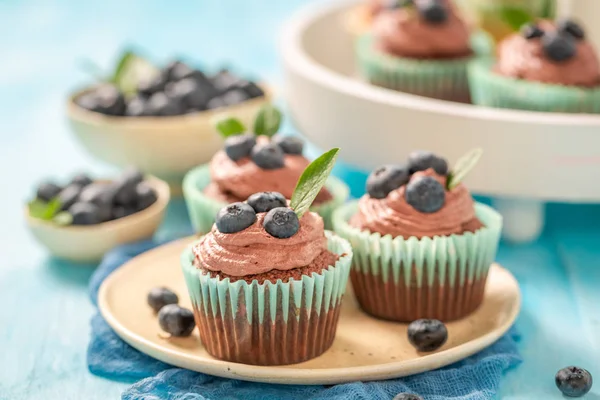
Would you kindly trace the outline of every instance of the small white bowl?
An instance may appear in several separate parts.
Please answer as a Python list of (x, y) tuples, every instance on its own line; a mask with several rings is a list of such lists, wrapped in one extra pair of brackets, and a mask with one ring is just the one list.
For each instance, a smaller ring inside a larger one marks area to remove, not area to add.
[(51, 222), (31, 217), (27, 207), (25, 207), (25, 216), (30, 230), (37, 241), (46, 247), (54, 256), (77, 262), (91, 262), (100, 260), (106, 252), (119, 245), (152, 237), (161, 222), (170, 198), (170, 191), (167, 183), (153, 177), (147, 177), (146, 181), (155, 191), (157, 195), (157, 201), (149, 207), (143, 210), (122, 218), (94, 225), (84, 226), (60, 226)]
[(121, 167), (134, 165), (144, 172), (155, 176), (166, 181), (172, 186), (173, 194), (180, 194), (182, 178), (188, 170), (200, 164), (208, 162), (216, 152), (222, 148), (223, 139), (215, 130), (212, 125), (215, 117), (224, 114), (234, 115), (249, 126), (259, 108), (264, 104), (271, 101), (272, 95), (266, 86), (260, 85), (265, 96), (248, 100), (233, 106), (178, 116), (152, 117), (119, 117), (106, 115), (84, 109), (75, 103), (74, 99), (90, 90), (90, 88), (75, 93), (68, 99), (67, 112), (71, 128), (77, 138), (91, 155), (103, 161)]

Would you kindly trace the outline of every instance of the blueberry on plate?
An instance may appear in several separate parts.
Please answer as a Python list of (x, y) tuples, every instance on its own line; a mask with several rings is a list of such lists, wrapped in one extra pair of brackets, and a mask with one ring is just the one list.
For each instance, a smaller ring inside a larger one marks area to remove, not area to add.
[(164, 73), (160, 73), (150, 78), (142, 79), (138, 84), (137, 89), (138, 93), (145, 97), (149, 97), (155, 93), (159, 92), (164, 90), (167, 81), (166, 77)]
[(447, 21), (448, 17), (448, 11), (444, 3), (440, 0), (421, 0), (420, 2), (416, 2), (417, 8), (420, 14), (427, 23), (434, 24), (441, 24)]
[(251, 134), (245, 134), (241, 135), (236, 135), (228, 137), (225, 141), (224, 146), (224, 150), (227, 155), (230, 159), (234, 161), (238, 161), (243, 158), (249, 156), (253, 148), (256, 144), (256, 137)]
[(422, 400), (424, 399), (420, 396), (415, 394), (403, 393), (401, 393), (399, 394), (392, 399), (395, 400)]
[(115, 194), (114, 203), (121, 205), (132, 205), (137, 203), (137, 197), (136, 188), (138, 184), (142, 182), (144, 178), (142, 172), (138, 169), (134, 167), (127, 167), (114, 182), (115, 190)]
[(562, 19), (557, 22), (557, 30), (570, 35), (576, 39), (581, 40), (585, 38), (585, 32), (581, 26), (572, 20)]
[(93, 91), (96, 101), (96, 109), (93, 110), (107, 115), (120, 116), (124, 115), (126, 107), (124, 95), (113, 85), (104, 84)]
[(215, 221), (216, 226), (219, 232), (228, 234), (231, 233), (235, 233), (244, 230), (253, 224), (256, 220), (256, 213), (250, 205), (240, 202), (236, 202), (222, 208), (217, 214)]
[(273, 143), (265, 143), (261, 144), (258, 144), (253, 147), (251, 151), (251, 157), (253, 162), (258, 166), (263, 169), (274, 169), (281, 168), (285, 165), (284, 158), (284, 153), (282, 149), (277, 145)]
[(150, 97), (147, 103), (148, 115), (157, 116), (168, 116), (181, 115), (185, 110), (185, 105), (179, 99), (171, 98), (163, 92), (157, 92)]
[(419, 352), (430, 352), (436, 350), (446, 343), (448, 336), (448, 332), (446, 326), (441, 321), (433, 319), (420, 319), (410, 323), (408, 327), (408, 340)]
[(585, 369), (573, 366), (569, 366), (558, 371), (555, 377), (555, 383), (558, 388), (565, 396), (572, 397), (581, 397), (590, 391), (593, 383), (592, 375)]
[(441, 209), (445, 203), (445, 189), (443, 185), (434, 178), (430, 176), (423, 176), (412, 180), (406, 185), (405, 200), (415, 209), (423, 213), (433, 213)]
[(144, 182), (136, 184), (135, 190), (137, 201), (137, 210), (143, 210), (149, 207), (157, 201), (157, 196), (155, 192), (150, 185)]
[(544, 52), (549, 59), (556, 62), (564, 62), (569, 60), (575, 56), (577, 49), (575, 39), (570, 35), (561, 34), (558, 32), (552, 31), (545, 34), (542, 39), (542, 44)]
[(172, 291), (165, 287), (158, 287), (151, 289), (147, 296), (147, 303), (155, 312), (159, 312), (161, 308), (167, 305), (172, 304), (177, 304), (179, 300), (177, 295)]
[(267, 212), (275, 208), (280, 207), (287, 207), (287, 202), (285, 198), (281, 193), (275, 192), (260, 192), (252, 195), (247, 199), (247, 204), (249, 204), (255, 211), (257, 213)]
[(37, 187), (36, 194), (36, 198), (45, 202), (49, 201), (55, 197), (61, 192), (62, 188), (59, 186), (51, 182), (44, 182)]
[(93, 225), (98, 224), (105, 221), (101, 212), (100, 208), (96, 205), (92, 203), (86, 202), (76, 202), (67, 210), (72, 216), (73, 219), (72, 222), (73, 225)]
[(183, 103), (188, 108), (194, 108), (198, 110), (205, 109), (207, 104), (211, 97), (210, 93), (203, 91), (195, 80), (191, 78), (187, 78), (178, 81), (169, 83), (164, 91), (170, 98), (177, 99)]
[(406, 167), (399, 165), (384, 165), (374, 170), (369, 176), (366, 183), (366, 189), (370, 197), (377, 199), (384, 199), (392, 191), (397, 189), (408, 182), (410, 177), (408, 170)]
[(411, 174), (419, 171), (423, 171), (432, 168), (437, 174), (442, 175), (446, 175), (448, 172), (448, 166), (447, 161), (443, 158), (438, 156), (431, 152), (427, 151), (415, 151), (409, 154), (408, 163), (409, 171)]
[(190, 335), (195, 327), (194, 315), (190, 310), (183, 308), (176, 304), (168, 304), (161, 308), (158, 315), (159, 324), (162, 330), (176, 337), (186, 337)]
[(78, 202), (94, 204), (98, 208), (97, 213), (102, 222), (112, 219), (112, 207), (115, 199), (116, 191), (116, 187), (114, 183), (96, 182), (84, 187), (79, 196)]
[(72, 183), (66, 187), (59, 193), (58, 198), (60, 202), (61, 206), (61, 211), (68, 210), (72, 205), (76, 203), (82, 190), (83, 190), (83, 186), (76, 183)]
[(282, 239), (291, 237), (297, 233), (300, 227), (300, 223), (297, 214), (292, 209), (285, 207), (277, 207), (270, 210), (265, 217), (263, 223), (264, 228), (271, 236)]
[(303, 152), (304, 144), (303, 140), (297, 137), (276, 135), (270, 140), (279, 146), (284, 152), (288, 154), (301, 155)]
[(141, 96), (136, 96), (128, 101), (127, 104), (125, 114), (126, 116), (135, 117), (149, 116), (149, 110), (147, 104), (147, 100)]
[(75, 176), (71, 179), (70, 184), (80, 185), (78, 186), (84, 187), (92, 183), (94, 181), (87, 175), (82, 173)]

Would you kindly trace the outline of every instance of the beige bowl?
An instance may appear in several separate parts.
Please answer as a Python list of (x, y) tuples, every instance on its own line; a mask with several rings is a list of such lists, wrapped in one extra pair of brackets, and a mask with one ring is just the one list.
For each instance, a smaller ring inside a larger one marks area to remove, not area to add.
[(90, 89), (75, 92), (68, 100), (67, 111), (72, 130), (88, 152), (95, 157), (108, 163), (121, 167), (134, 165), (144, 172), (165, 180), (172, 186), (173, 194), (180, 193), (183, 176), (189, 169), (209, 161), (216, 152), (221, 149), (223, 142), (222, 138), (212, 127), (213, 118), (223, 114), (232, 114), (249, 126), (259, 108), (265, 103), (271, 101), (271, 93), (265, 86), (260, 85), (266, 96), (249, 100), (234, 106), (179, 116), (161, 117), (120, 117), (110, 116), (87, 110), (77, 105), (73, 100)]
[(85, 226), (60, 226), (48, 221), (41, 220), (30, 216), (26, 206), (25, 211), (25, 216), (30, 230), (35, 238), (42, 244), (55, 256), (77, 262), (90, 262), (100, 260), (106, 252), (119, 245), (144, 239), (152, 236), (161, 222), (170, 198), (170, 192), (168, 184), (161, 180), (149, 176), (146, 181), (157, 193), (157, 201), (149, 207), (129, 216), (95, 225)]

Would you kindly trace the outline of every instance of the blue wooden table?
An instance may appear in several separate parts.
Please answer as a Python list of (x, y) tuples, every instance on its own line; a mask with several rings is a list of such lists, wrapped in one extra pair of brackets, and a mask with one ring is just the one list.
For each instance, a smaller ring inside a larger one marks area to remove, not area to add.
[[(278, 29), (286, 16), (308, 0), (215, 0), (166, 2), (142, 0), (89, 2), (66, 0), (61, 2), (2, 0), (0, 5), (0, 166), (2, 179), (0, 243), (0, 399), (63, 400), (117, 399), (127, 384), (104, 380), (91, 375), (86, 368), (85, 355), (89, 332), (89, 320), (94, 310), (88, 299), (87, 283), (94, 266), (75, 265), (49, 257), (27, 232), (22, 215), (24, 201), (31, 196), (35, 183), (47, 176), (66, 177), (79, 170), (92, 171), (99, 175), (115, 172), (108, 167), (98, 164), (82, 151), (70, 135), (64, 116), (64, 101), (68, 92), (88, 79), (78, 66), (83, 58), (92, 58), (105, 67), (110, 66), (119, 50), (129, 43), (136, 44), (155, 60), (162, 61), (178, 55), (215, 68), (225, 61), (241, 70), (277, 82), (280, 77), (275, 49)], [(563, 366), (574, 364), (586, 367), (600, 379), (600, 211), (597, 206), (550, 205), (548, 227), (544, 236), (534, 244), (523, 246), (501, 245), (499, 261), (517, 276), (523, 293), (523, 310), (517, 324), (523, 336), (521, 347), (525, 362), (507, 375), (502, 385), (502, 399), (545, 399), (560, 398), (553, 382), (554, 373)], [(173, 235), (188, 226), (181, 202), (174, 202), (158, 235)], [(600, 399), (599, 382), (588, 399)]]

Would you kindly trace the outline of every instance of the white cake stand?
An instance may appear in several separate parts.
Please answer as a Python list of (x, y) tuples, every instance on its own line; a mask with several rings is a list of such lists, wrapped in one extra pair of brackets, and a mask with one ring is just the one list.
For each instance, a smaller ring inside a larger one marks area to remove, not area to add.
[(595, 183), (600, 175), (600, 116), (544, 113), (493, 109), (430, 99), (376, 87), (362, 81), (356, 77), (352, 35), (347, 32), (344, 19), (348, 11), (358, 3), (354, 0), (313, 6), (305, 9), (287, 22), (280, 43), (286, 78), (286, 98), (292, 118), (300, 130), (321, 148), (340, 147), (342, 160), (369, 170), (380, 164), (403, 160), (413, 149), (428, 149), (444, 155), (453, 162), (472, 147), (482, 147), (485, 153), (483, 158), (466, 180), (473, 192), (494, 197), (496, 207), (505, 217), (505, 239), (520, 242), (536, 239), (544, 224), (544, 203), (549, 201), (572, 202), (600, 202), (600, 184)]

